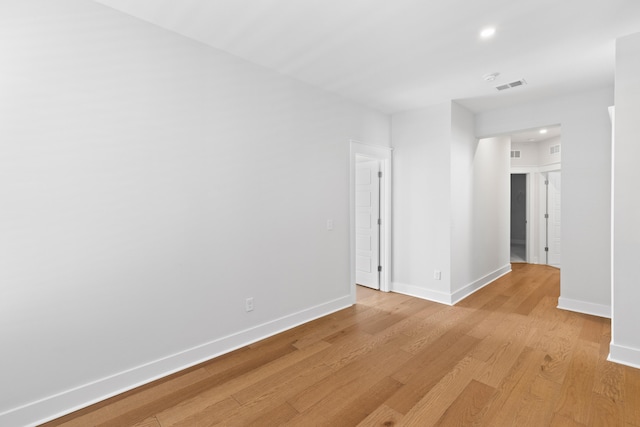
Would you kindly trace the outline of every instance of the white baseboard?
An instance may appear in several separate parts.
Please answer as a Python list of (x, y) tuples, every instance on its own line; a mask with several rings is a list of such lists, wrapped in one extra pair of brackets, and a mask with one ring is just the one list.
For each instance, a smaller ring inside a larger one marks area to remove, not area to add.
[(510, 263), (504, 266), (469, 284), (463, 288), (459, 290), (454, 292), (451, 296), (452, 304), (456, 304), (462, 300), (475, 292), (480, 289), (512, 271), (511, 265)]
[(431, 301), (448, 305), (453, 305), (480, 289), (485, 286), (511, 271), (511, 263), (477, 280), (452, 294), (423, 288), (412, 285), (396, 282), (392, 282), (391, 291), (428, 300)]
[(423, 288), (412, 285), (396, 282), (391, 283), (391, 291), (435, 302), (448, 305), (452, 305), (450, 294), (438, 291)]
[(326, 303), (300, 311), (212, 341), (116, 374), (46, 398), (0, 413), (0, 426), (35, 426), (70, 413), (93, 404), (193, 366), (310, 321), (327, 315), (352, 305), (350, 294)]
[(591, 315), (607, 318), (611, 318), (611, 306), (599, 304), (565, 298), (561, 296), (558, 301), (558, 305), (557, 308), (570, 311)]
[(640, 369), (640, 349), (626, 347), (610, 343), (610, 352), (608, 358), (609, 361), (629, 366), (635, 368)]

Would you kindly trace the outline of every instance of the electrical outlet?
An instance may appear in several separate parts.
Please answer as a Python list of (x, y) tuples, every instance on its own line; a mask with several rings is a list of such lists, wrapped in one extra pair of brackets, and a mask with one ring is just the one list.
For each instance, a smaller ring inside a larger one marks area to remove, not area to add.
[(253, 297), (248, 297), (250, 298), (246, 298), (245, 305), (245, 310), (248, 312), (253, 311), (254, 307), (254, 304)]
[(332, 219), (328, 219), (326, 223), (326, 227), (328, 231), (329, 231), (333, 230), (334, 224)]
[(441, 280), (441, 271), (437, 270), (434, 270), (434, 279), (437, 280)]

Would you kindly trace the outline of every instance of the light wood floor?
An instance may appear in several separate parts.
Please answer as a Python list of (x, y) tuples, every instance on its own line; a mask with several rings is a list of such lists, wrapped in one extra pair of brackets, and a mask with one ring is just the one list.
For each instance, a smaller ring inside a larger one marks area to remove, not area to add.
[(515, 270), (452, 308), (394, 293), (386, 294), (359, 287), (356, 305), (50, 423), (46, 426), (122, 426), (157, 427), (180, 426), (357, 426), (604, 426), (640, 426), (640, 371), (606, 361), (610, 339), (610, 320), (563, 311), (556, 308), (559, 291), (559, 270), (544, 266), (513, 264)]

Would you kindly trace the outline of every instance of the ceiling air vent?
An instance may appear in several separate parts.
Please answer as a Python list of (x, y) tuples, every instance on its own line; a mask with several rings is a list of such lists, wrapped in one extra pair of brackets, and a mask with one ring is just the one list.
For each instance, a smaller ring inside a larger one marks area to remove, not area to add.
[(509, 83), (497, 86), (496, 85), (496, 89), (500, 91), (508, 89), (515, 87), (521, 86), (526, 84), (526, 81), (523, 79), (515, 81)]

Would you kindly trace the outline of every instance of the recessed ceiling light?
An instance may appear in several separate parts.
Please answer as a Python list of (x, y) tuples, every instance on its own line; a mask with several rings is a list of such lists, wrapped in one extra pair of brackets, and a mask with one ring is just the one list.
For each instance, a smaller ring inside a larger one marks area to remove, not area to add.
[(541, 134), (545, 134), (547, 133), (547, 129), (542, 129), (538, 132)]
[(535, 140), (534, 138), (531, 138), (527, 141), (532, 142), (536, 141)]
[(480, 33), (481, 38), (486, 39), (490, 38), (494, 35), (496, 31), (495, 27), (485, 27)]

